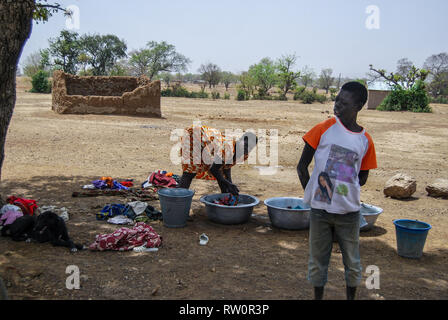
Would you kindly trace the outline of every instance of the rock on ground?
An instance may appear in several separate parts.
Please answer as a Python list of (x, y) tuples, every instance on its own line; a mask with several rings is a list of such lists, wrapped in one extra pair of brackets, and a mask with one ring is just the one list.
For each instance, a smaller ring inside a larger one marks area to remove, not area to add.
[(426, 191), (427, 191), (429, 196), (434, 197), (444, 197), (448, 198), (448, 179), (437, 179), (426, 187)]
[(411, 197), (415, 193), (417, 184), (415, 179), (403, 173), (399, 173), (387, 181), (384, 190), (384, 194), (392, 198), (399, 199), (403, 199)]

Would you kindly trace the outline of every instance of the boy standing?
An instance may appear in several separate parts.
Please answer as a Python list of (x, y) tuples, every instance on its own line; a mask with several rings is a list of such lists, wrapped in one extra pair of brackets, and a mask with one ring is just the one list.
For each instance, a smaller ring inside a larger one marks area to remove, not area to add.
[[(368, 94), (365, 86), (358, 82), (349, 82), (343, 86), (335, 101), (334, 111), (335, 117), (321, 123), (317, 125), (304, 136), (305, 146), (297, 169), (301, 183), (305, 191), (304, 202), (311, 206), (310, 227), (308, 279), (314, 287), (315, 299), (320, 301), (323, 297), (324, 287), (327, 281), (328, 267), (332, 251), (333, 233), (335, 233), (342, 253), (345, 270), (345, 277), (347, 288), (347, 299), (352, 301), (362, 278), (362, 270), (359, 251), (360, 207), (360, 187), (366, 183), (370, 169), (377, 168), (375, 148), (372, 139), (365, 129), (357, 124), (357, 115), (367, 101)], [(308, 168), (314, 156), (315, 162), (313, 173), (309, 176)]]

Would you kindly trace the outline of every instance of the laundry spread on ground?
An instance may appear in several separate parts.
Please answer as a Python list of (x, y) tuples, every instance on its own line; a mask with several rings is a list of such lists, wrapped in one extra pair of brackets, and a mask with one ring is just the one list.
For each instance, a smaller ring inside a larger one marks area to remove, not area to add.
[(0, 216), (0, 226), (7, 226), (13, 224), (16, 220), (17, 219), (23, 216), (23, 212), (14, 210), (10, 210), (5, 212)]
[(100, 212), (96, 214), (96, 219), (102, 221), (107, 221), (113, 223), (120, 220), (112, 220), (112, 222), (108, 221), (112, 218), (119, 216), (123, 216), (131, 220), (131, 221), (148, 223), (152, 221), (162, 220), (162, 213), (154, 208), (154, 207), (144, 202), (139, 201), (136, 201), (125, 204), (109, 204), (104, 207)]
[(228, 195), (230, 196), (226, 196), (220, 199), (214, 200), (214, 204), (229, 206), (237, 206), (238, 204), (238, 197), (234, 195)]
[(39, 214), (41, 214), (47, 211), (51, 211), (58, 215), (60, 217), (66, 222), (69, 221), (69, 216), (67, 208), (63, 207), (61, 208), (55, 207), (57, 206), (43, 205), (45, 206), (40, 206), (38, 209)]
[(134, 221), (123, 215), (120, 215), (116, 216), (107, 220), (107, 222), (111, 224), (122, 225), (133, 225), (134, 223)]
[(156, 233), (152, 227), (139, 221), (132, 229), (123, 227), (110, 234), (101, 234), (96, 236), (95, 242), (90, 245), (88, 249), (95, 251), (104, 251), (108, 250), (119, 251), (127, 251), (131, 250), (135, 247), (145, 246), (147, 248), (153, 248), (160, 247), (162, 243), (162, 237)]
[(33, 216), (35, 212), (38, 207), (36, 200), (20, 198), (13, 196), (11, 196), (7, 198), (7, 202), (20, 208), (21, 209), (23, 214)]
[(142, 188), (144, 189), (149, 187), (153, 187), (173, 188), (177, 186), (180, 181), (180, 177), (177, 175), (175, 175), (171, 172), (169, 172), (161, 170), (157, 170), (150, 174), (147, 180), (143, 183), (142, 184)]
[[(129, 180), (122, 181), (125, 185), (124, 185), (116, 180), (115, 180), (111, 177), (102, 177), (102, 178), (98, 180), (92, 181), (92, 185), (97, 189), (101, 189), (122, 190), (129, 190), (129, 185), (132, 187), (133, 185), (132, 180), (128, 179)], [(91, 189), (91, 185), (87, 185), (86, 189)]]

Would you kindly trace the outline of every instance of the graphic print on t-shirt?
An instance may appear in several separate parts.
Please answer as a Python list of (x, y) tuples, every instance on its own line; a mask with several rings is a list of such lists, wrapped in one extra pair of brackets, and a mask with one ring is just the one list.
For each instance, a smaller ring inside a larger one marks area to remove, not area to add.
[(355, 164), (358, 160), (358, 155), (357, 153), (338, 145), (332, 145), (326, 165), (325, 171), (320, 173), (318, 179), (318, 187), (315, 193), (314, 200), (324, 202), (331, 204), (334, 192), (342, 196), (348, 196), (349, 189), (346, 183), (354, 184), (356, 180), (356, 173)]

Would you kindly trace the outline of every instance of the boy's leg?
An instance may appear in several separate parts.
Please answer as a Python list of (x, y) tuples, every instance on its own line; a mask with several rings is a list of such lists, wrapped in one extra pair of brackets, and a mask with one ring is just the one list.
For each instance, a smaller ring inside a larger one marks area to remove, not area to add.
[(358, 287), (362, 278), (362, 268), (360, 259), (359, 244), (360, 220), (360, 212), (354, 212), (343, 215), (337, 216), (335, 220), (335, 230), (343, 258), (343, 261), (345, 269), (345, 278), (347, 286), (347, 299), (353, 299), (356, 291), (356, 287)]
[(322, 298), (323, 292), (323, 288), (327, 281), (328, 266), (330, 260), (333, 242), (332, 241), (333, 237), (332, 232), (332, 215), (323, 210), (312, 209), (310, 214), (309, 251), (308, 279), (315, 288), (316, 299)]
[(177, 187), (180, 188), (189, 189), (193, 179), (195, 178), (196, 174), (197, 173), (190, 173), (184, 172)]

